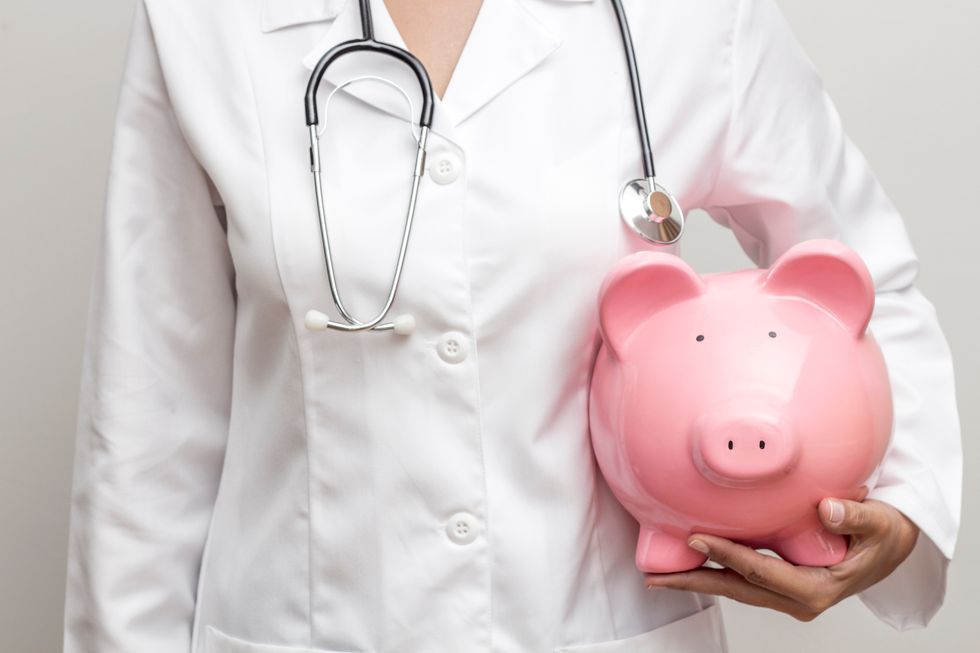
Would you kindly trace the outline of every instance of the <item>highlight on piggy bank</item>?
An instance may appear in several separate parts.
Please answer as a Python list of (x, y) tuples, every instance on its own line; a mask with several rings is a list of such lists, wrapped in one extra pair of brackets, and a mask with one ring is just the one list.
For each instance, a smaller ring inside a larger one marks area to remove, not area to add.
[(678, 256), (663, 252), (637, 252), (620, 261), (604, 280), (599, 293), (599, 327), (602, 339), (592, 374), (589, 404), (592, 444), (601, 473), (619, 501), (640, 523), (635, 565), (643, 572), (673, 572), (702, 566), (706, 558), (686, 545), (692, 532), (715, 534), (758, 548), (770, 549), (796, 565), (828, 566), (843, 560), (848, 540), (821, 527), (816, 506), (824, 496), (861, 500), (864, 486), (872, 487), (891, 435), (893, 414), (891, 389), (883, 356), (868, 326), (876, 298), (872, 277), (857, 253), (837, 240), (807, 240), (787, 250), (771, 267), (700, 276)]

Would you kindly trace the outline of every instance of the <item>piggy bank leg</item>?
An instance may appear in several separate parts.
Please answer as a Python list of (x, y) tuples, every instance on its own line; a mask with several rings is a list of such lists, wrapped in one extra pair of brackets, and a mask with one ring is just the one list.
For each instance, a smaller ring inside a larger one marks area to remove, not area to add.
[(844, 558), (848, 548), (848, 541), (846, 537), (838, 534), (828, 532), (821, 527), (816, 527), (789, 538), (779, 541), (772, 547), (781, 557), (790, 562), (797, 565), (827, 567), (841, 562)]
[(706, 561), (707, 557), (690, 548), (687, 543), (686, 539), (668, 535), (652, 529), (641, 527), (639, 534), (635, 560), (637, 568), (641, 571), (651, 573), (667, 573), (690, 570), (699, 567)]

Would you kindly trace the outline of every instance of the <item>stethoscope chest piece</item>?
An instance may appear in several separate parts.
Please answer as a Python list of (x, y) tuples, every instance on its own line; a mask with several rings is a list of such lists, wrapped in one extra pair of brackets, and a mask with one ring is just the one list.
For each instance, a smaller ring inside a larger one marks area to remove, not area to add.
[(646, 241), (657, 244), (671, 244), (678, 241), (684, 229), (684, 215), (676, 199), (652, 178), (632, 180), (625, 185), (620, 196), (620, 213), (627, 226)]

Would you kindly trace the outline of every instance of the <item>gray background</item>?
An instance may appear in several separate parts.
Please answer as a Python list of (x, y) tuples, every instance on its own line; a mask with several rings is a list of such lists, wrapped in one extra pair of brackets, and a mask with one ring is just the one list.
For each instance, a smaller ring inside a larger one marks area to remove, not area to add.
[[(112, 125), (133, 1), (0, 0), (0, 267), (0, 285), (5, 309), (0, 325), (0, 642), (3, 653), (60, 651), (69, 490), (83, 323), (100, 231)], [(923, 3), (910, 0), (779, 0), (802, 42), (820, 69), (851, 136), (868, 157), (882, 183), (904, 215), (922, 265), (919, 287), (936, 306), (954, 353), (966, 458), (964, 524), (950, 575), (946, 604), (927, 630), (898, 633), (878, 621), (857, 599), (849, 599), (808, 625), (779, 614), (726, 602), (725, 614), (734, 653), (790, 651), (973, 651), (980, 640), (980, 599), (975, 587), (980, 577), (980, 531), (975, 477), (980, 451), (972, 436), (979, 424), (980, 347), (977, 343), (980, 221), (976, 200), (980, 145), (980, 46), (975, 32), (980, 20), (980, 2), (966, 0)], [(693, 216), (683, 253), (702, 273), (751, 266), (730, 234), (701, 213)]]

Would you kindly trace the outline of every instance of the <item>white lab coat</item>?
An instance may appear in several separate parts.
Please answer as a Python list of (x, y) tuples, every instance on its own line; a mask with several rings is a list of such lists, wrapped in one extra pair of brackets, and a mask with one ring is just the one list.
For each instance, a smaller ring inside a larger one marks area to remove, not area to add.
[[(637, 525), (611, 495), (594, 466), (587, 426), (587, 381), (596, 345), (596, 292), (605, 273), (620, 257), (646, 246), (617, 217), (618, 190), (642, 171), (623, 52), (610, 4), (601, 0), (485, 0), (444, 99), (438, 102), (414, 228), (393, 315), (409, 311), (418, 323), (414, 334), (313, 332), (303, 326), (308, 308), (335, 313), (324, 278), (302, 101), (310, 71), (323, 51), (360, 33), (356, 0), (141, 0), (137, 5), (116, 119), (100, 266), (94, 282), (79, 409), (65, 625), (66, 651), (152, 653), (384, 652), (388, 653), (711, 652), (727, 648), (715, 597), (665, 590), (648, 592), (633, 560)], [(941, 604), (960, 517), (961, 455), (951, 356), (932, 306), (915, 287), (917, 260), (900, 216), (844, 130), (832, 103), (773, 0), (636, 0), (625, 3), (636, 42), (660, 181), (689, 209), (705, 208), (762, 267), (803, 238), (840, 238), (864, 256), (879, 291), (871, 328), (884, 350), (894, 386), (896, 418), (893, 443), (872, 496), (899, 507), (923, 529), (915, 550), (891, 577), (860, 595), (875, 614), (898, 628), (925, 624)], [(373, 315), (387, 290), (407, 202), (414, 151), (403, 98), (384, 86), (364, 82), (335, 95), (322, 139), (326, 200), (341, 289), (349, 309), (363, 320)], [(418, 88), (397, 64), (361, 54), (326, 76), (320, 98), (348, 74), (384, 74), (405, 83), (418, 108)], [(372, 2), (378, 39), (404, 46), (381, 0)]]

